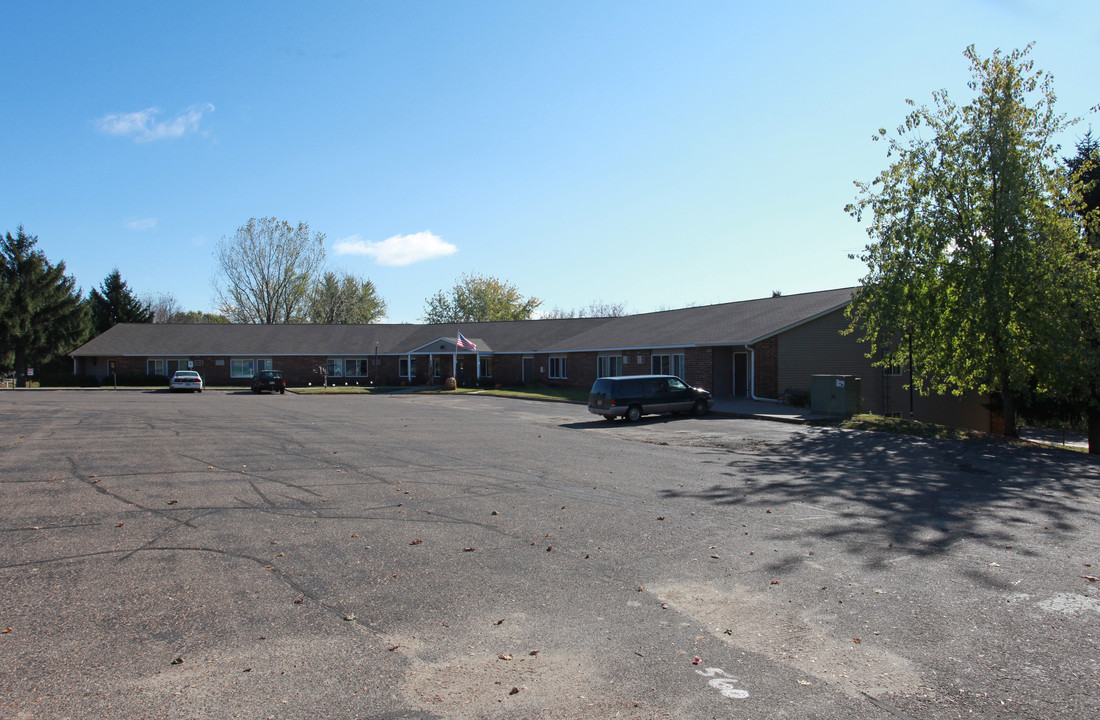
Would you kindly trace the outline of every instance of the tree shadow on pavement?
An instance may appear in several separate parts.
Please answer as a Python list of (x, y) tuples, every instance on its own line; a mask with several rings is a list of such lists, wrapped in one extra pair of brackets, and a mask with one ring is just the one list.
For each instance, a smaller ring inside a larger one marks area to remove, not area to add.
[[(1100, 520), (1100, 461), (1080, 453), (979, 442), (919, 439), (882, 433), (826, 430), (793, 434), (787, 443), (725, 443), (711, 461), (725, 464), (728, 481), (702, 489), (669, 489), (662, 491), (663, 498), (689, 498), (750, 510), (773, 511), (775, 521), (782, 524), (775, 537), (782, 539), (834, 542), (872, 567), (883, 567), (893, 554), (942, 555), (962, 539), (1002, 548), (1012, 546), (1024, 554), (1034, 553), (1016, 539), (1026, 529), (1068, 538)], [(891, 549), (882, 553), (867, 553), (868, 545)]]

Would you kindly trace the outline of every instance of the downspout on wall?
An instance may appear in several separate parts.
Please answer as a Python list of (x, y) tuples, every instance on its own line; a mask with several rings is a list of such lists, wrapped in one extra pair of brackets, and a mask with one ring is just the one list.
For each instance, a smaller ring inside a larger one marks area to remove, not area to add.
[(765, 398), (758, 397), (755, 393), (755, 350), (751, 345), (745, 346), (749, 353), (749, 393), (750, 399), (760, 402), (765, 402), (778, 403), (779, 399)]

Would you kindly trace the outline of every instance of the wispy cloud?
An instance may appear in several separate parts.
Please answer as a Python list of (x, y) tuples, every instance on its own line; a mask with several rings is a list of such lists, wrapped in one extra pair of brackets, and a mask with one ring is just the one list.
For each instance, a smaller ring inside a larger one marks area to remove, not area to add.
[(338, 255), (365, 255), (373, 258), (379, 264), (385, 266), (402, 266), (454, 254), (459, 249), (454, 245), (445, 241), (428, 231), (418, 233), (394, 236), (379, 242), (362, 240), (357, 235), (335, 242), (334, 249)]
[(96, 125), (101, 131), (112, 135), (132, 138), (137, 142), (149, 142), (165, 139), (174, 139), (198, 131), (203, 114), (215, 112), (214, 106), (208, 102), (190, 107), (173, 117), (162, 121), (156, 119), (163, 111), (159, 108), (153, 107), (130, 113), (109, 114), (97, 120)]
[(157, 218), (143, 218), (139, 219), (136, 219), (125, 222), (124, 224), (127, 229), (138, 231), (152, 229), (156, 227), (158, 221)]

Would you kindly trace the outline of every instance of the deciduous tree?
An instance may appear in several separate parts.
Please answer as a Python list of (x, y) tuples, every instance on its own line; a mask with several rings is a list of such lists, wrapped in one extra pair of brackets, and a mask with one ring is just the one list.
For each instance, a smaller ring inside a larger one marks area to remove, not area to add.
[(859, 220), (868, 215), (871, 242), (859, 257), (870, 267), (849, 308), (850, 329), (870, 345), (870, 354), (884, 362), (905, 363), (911, 355), (916, 369), (914, 381), (919, 389), (940, 392), (986, 391), (999, 397), (1008, 435), (1016, 435), (1016, 396), (1034, 376), (1050, 328), (1044, 318), (1054, 299), (1049, 292), (1049, 269), (1063, 259), (1072, 228), (1059, 204), (1066, 178), (1058, 162), (1056, 136), (1070, 124), (1054, 110), (1055, 97), (1050, 76), (1034, 69), (1027, 49), (981, 59), (971, 45), (964, 53), (971, 65), (973, 100), (960, 108), (942, 90), (933, 94), (934, 107), (915, 106), (893, 137), (880, 130), (893, 162), (870, 183), (857, 182), (859, 198), (846, 209)]
[(449, 292), (440, 291), (427, 299), (423, 319), (429, 323), (508, 321), (530, 319), (534, 310), (541, 305), (542, 300), (532, 297), (525, 298), (514, 285), (496, 278), (464, 273)]
[(327, 324), (352, 324), (377, 322), (385, 317), (386, 303), (379, 295), (373, 283), (348, 273), (340, 275), (329, 270), (318, 280), (312, 286), (308, 300), (308, 318), (310, 323)]
[(87, 309), (72, 277), (66, 276), (64, 262), (52, 265), (42, 252), (34, 249), (38, 237), (27, 235), (21, 225), (14, 236), (7, 232), (0, 243), (0, 368), (13, 369), (25, 380), (26, 369), (36, 367), (70, 351), (86, 339), (89, 332)]
[(268, 324), (299, 322), (304, 317), (306, 300), (312, 280), (324, 263), (325, 255), (323, 233), (310, 233), (309, 225), (304, 222), (294, 226), (275, 218), (252, 218), (231, 237), (223, 237), (219, 243), (216, 254), (220, 270), (215, 285), (221, 307), (233, 322)]

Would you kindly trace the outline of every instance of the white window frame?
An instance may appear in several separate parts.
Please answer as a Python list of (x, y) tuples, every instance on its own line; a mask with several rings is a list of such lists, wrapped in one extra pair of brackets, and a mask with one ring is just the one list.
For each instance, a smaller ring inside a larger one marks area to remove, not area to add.
[(250, 378), (254, 376), (257, 370), (257, 364), (255, 359), (247, 358), (230, 358), (230, 377), (237, 379)]
[(651, 370), (653, 374), (660, 375), (671, 375), (682, 378), (684, 377), (686, 365), (685, 353), (664, 353), (651, 355)]
[(405, 378), (410, 380), (415, 376), (416, 370), (416, 356), (407, 356), (399, 358), (399, 377)]
[(548, 359), (548, 365), (549, 371), (547, 376), (551, 379), (567, 379), (567, 356), (550, 356)]
[(189, 369), (187, 365), (188, 360), (179, 358), (150, 358), (147, 359), (146, 374), (151, 376), (156, 375), (170, 377), (175, 371), (169, 372), (168, 369), (170, 363), (176, 363), (176, 369)]
[(623, 355), (597, 355), (597, 378), (608, 377), (618, 377), (623, 375)]
[(342, 358), (328, 358), (325, 364), (326, 376), (331, 378), (334, 377), (344, 377), (344, 364)]
[(492, 378), (492, 356), (478, 356), (478, 377)]
[[(260, 371), (273, 369), (273, 362), (271, 358), (230, 358), (230, 375), (231, 379), (239, 379), (250, 378)], [(242, 374), (243, 363), (247, 363), (248, 370), (248, 374)]]

